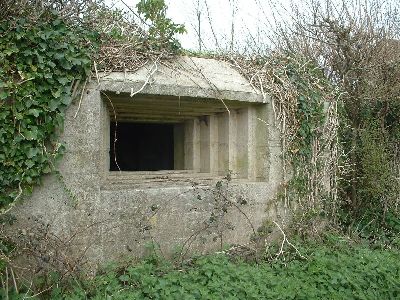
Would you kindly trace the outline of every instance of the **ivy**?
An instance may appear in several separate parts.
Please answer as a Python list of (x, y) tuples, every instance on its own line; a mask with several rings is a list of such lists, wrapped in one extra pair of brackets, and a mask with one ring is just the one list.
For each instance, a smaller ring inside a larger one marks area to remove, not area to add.
[[(326, 118), (324, 110), (324, 94), (314, 88), (315, 81), (325, 78), (324, 77), (321, 71), (315, 65), (309, 62), (303, 66), (302, 70), (299, 65), (288, 64), (285, 71), (289, 74), (290, 81), (292, 82), (298, 92), (297, 101), (297, 105), (295, 113), (298, 124), (296, 131), (296, 135), (293, 137), (294, 141), (291, 145), (289, 152), (291, 155), (293, 164), (297, 167), (303, 166), (303, 160), (308, 162), (311, 160), (313, 152), (312, 145), (314, 140), (321, 138), (323, 132), (319, 129), (323, 126)], [(309, 81), (314, 81), (311, 85)]]
[(51, 172), (57, 159), (64, 152), (64, 147), (57, 139), (58, 134), (62, 130), (66, 108), (72, 102), (72, 87), (76, 80), (84, 80), (88, 75), (91, 68), (91, 58), (97, 46), (97, 35), (93, 32), (80, 27), (69, 25), (55, 14), (48, 12), (42, 15), (36, 22), (31, 22), (25, 18), (11, 19), (0, 24), (0, 157), (0, 209), (4, 209), (16, 199), (20, 197), (23, 191), (31, 191), (34, 185), (39, 183), (42, 175)]
[[(138, 33), (137, 26), (129, 21), (125, 21), (123, 13), (118, 10), (109, 9), (100, 3), (94, 4), (84, 3), (81, 13), (76, 14), (75, 8), (68, 5), (57, 11), (50, 11), (53, 7), (51, 2), (45, 1), (45, 5), (36, 7), (41, 12), (30, 16), (28, 12), (33, 9), (27, 4), (22, 4), (19, 10), (17, 2), (5, 8), (10, 12), (0, 26), (0, 182), (0, 211), (4, 211), (8, 206), (25, 193), (31, 192), (34, 186), (39, 183), (41, 176), (54, 170), (56, 160), (64, 153), (64, 145), (58, 141), (59, 134), (63, 129), (64, 118), (66, 109), (73, 99), (72, 91), (76, 91), (79, 82), (84, 82), (91, 71), (91, 66), (98, 53), (104, 57), (111, 56), (101, 47), (108, 43), (119, 45), (125, 42), (131, 44)], [(167, 6), (163, 0), (143, 0), (137, 5), (138, 13), (151, 24), (144, 39), (140, 38), (140, 44), (148, 47), (138, 47), (139, 53), (142, 49), (155, 50), (159, 52), (166, 51), (170, 54), (178, 52), (181, 48), (174, 35), (185, 31), (183, 25), (173, 23), (166, 15)], [(107, 31), (109, 26), (116, 28), (122, 26), (127, 30), (126, 34), (116, 34), (115, 30)], [(130, 56), (147, 55), (138, 53), (134, 49)], [(68, 11), (74, 17), (68, 18)]]
[[(299, 208), (302, 215), (314, 215), (324, 212), (332, 215), (336, 205), (325, 200), (331, 197), (330, 193), (336, 190), (331, 187), (324, 186), (322, 178), (335, 178), (337, 145), (335, 143), (337, 116), (334, 105), (330, 105), (337, 103), (338, 91), (326, 77), (323, 71), (316, 62), (303, 56), (290, 53), (286, 53), (273, 56), (267, 61), (265, 69), (269, 71), (266, 83), (269, 91), (272, 96), (277, 112), (276, 116), (281, 130), (282, 152), (284, 167), (284, 181), (278, 194), (278, 198), (284, 200), (286, 205), (290, 205), (294, 209)], [(333, 174), (328, 174), (326, 170), (332, 170)], [(325, 168), (328, 164), (331, 168)]]

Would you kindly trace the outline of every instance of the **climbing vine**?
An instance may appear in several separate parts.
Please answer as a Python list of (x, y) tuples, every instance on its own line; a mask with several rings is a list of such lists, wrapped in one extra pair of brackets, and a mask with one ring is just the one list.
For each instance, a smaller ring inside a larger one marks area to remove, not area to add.
[[(276, 80), (271, 87), (271, 91), (275, 96), (275, 104), (278, 111), (278, 116), (282, 133), (282, 144), (285, 157), (283, 163), (289, 165), (286, 169), (288, 176), (284, 181), (285, 198), (295, 200), (302, 208), (320, 210), (324, 207), (323, 201), (329, 191), (334, 192), (329, 184), (322, 182), (324, 178), (333, 179), (335, 174), (336, 153), (335, 139), (337, 127), (336, 112), (337, 93), (328, 81), (319, 67), (312, 61), (289, 56), (273, 62), (269, 67), (276, 70), (274, 75)], [(333, 168), (326, 168), (328, 164)]]
[(294, 211), (298, 210), (302, 216), (311, 214), (318, 215), (323, 213), (335, 216), (338, 207), (337, 188), (338, 146), (337, 141), (339, 92), (329, 81), (322, 70), (314, 61), (292, 53), (277, 53), (268, 57), (257, 57), (250, 60), (234, 61), (240, 70), (249, 80), (252, 85), (260, 90), (265, 94), (271, 95), (271, 100), (281, 137), (283, 176), (283, 180), (278, 193), (278, 199), (283, 200), (284, 206)]
[(337, 187), (338, 145), (336, 141), (338, 124), (337, 117), (338, 93), (326, 78), (323, 72), (313, 61), (290, 55), (270, 61), (268, 68), (274, 81), (269, 85), (271, 93), (274, 97), (274, 105), (282, 134), (281, 143), (283, 152), (284, 178), (279, 196), (285, 201), (285, 205), (294, 208), (300, 208), (300, 224), (305, 225), (304, 216), (327, 214), (334, 217), (337, 209)]
[(69, 26), (55, 14), (48, 12), (35, 22), (31, 22), (26, 18), (20, 18), (3, 22), (0, 26), (0, 121), (2, 125), (0, 129), (0, 209), (4, 208), (22, 195), (23, 191), (31, 191), (33, 186), (39, 182), (42, 175), (50, 172), (53, 168), (55, 160), (62, 154), (64, 147), (57, 139), (57, 134), (62, 130), (66, 106), (70, 103), (78, 88), (79, 83), (87, 77), (91, 68), (91, 58), (96, 48), (96, 34), (80, 27)]

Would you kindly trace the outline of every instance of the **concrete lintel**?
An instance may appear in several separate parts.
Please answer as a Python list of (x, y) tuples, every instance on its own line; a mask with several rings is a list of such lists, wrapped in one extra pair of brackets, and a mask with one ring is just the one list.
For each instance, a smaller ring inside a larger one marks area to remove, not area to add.
[(145, 82), (144, 80), (138, 81), (125, 81), (117, 79), (115, 80), (111, 79), (104, 79), (100, 81), (100, 85), (94, 82), (98, 89), (104, 91), (120, 93), (128, 93), (135, 92), (140, 90), (140, 94), (159, 95), (204, 98), (230, 100), (254, 103), (270, 103), (270, 98), (264, 99), (262, 95), (254, 92), (229, 90), (224, 90), (195, 86), (173, 85), (158, 83), (154, 83), (148, 84), (142, 89)]

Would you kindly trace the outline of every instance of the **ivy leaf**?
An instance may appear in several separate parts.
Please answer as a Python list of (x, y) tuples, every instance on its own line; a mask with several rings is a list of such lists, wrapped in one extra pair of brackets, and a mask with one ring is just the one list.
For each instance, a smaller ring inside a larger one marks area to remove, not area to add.
[(11, 47), (6, 49), (2, 52), (7, 56), (9, 56), (14, 53), (18, 53), (19, 52), (18, 48), (14, 47)]
[[(0, 120), (5, 120), (8, 115), (9, 115), (9, 111), (1, 111), (0, 114)], [(1, 129), (0, 131), (1, 133)]]
[(21, 120), (22, 120), (24, 116), (23, 115), (22, 113), (17, 112), (14, 117), (16, 118), (14, 119)]
[(77, 65), (77, 66), (81, 65), (82, 61), (80, 59), (72, 58), (71, 57), (71, 62), (73, 65)]
[(32, 168), (35, 164), (32, 160), (27, 160), (26, 159), (25, 164), (28, 168)]
[(42, 49), (42, 50), (46, 50), (47, 46), (46, 43), (40, 42), (39, 45)]
[(65, 85), (71, 81), (66, 77), (59, 77), (61, 78), (57, 78), (57, 81), (64, 86)]
[(71, 102), (71, 96), (67, 94), (63, 94), (65, 95), (61, 96), (61, 103), (65, 105), (69, 105)]
[(54, 111), (59, 107), (59, 103), (61, 102), (57, 101), (59, 100), (54, 99), (50, 100), (50, 101), (48, 105), (50, 111)]
[(38, 117), (40, 115), (40, 111), (37, 109), (30, 109), (28, 112), (28, 113), (34, 115), (32, 116)]
[(38, 132), (37, 127), (32, 127), (30, 131), (25, 131), (24, 135), (27, 140), (36, 140), (38, 137)]
[(40, 151), (38, 148), (32, 148), (34, 147), (30, 148), (29, 149), (27, 153), (27, 157), (29, 158), (32, 158), (37, 155)]
[(60, 60), (64, 58), (64, 54), (62, 52), (58, 53), (58, 52), (54, 54), (54, 58), (58, 60)]
[(46, 165), (42, 171), (44, 174), (47, 174), (51, 172), (51, 169), (49, 165), (47, 165), (47, 167)]
[(85, 58), (82, 58), (81, 60), (82, 64), (88, 65), (90, 62), (90, 60)]
[(32, 50), (28, 49), (26, 51), (25, 49), (22, 53), (25, 55), (23, 56), (28, 56), (32, 54), (33, 53)]
[(52, 92), (51, 92), (53, 96), (53, 97), (58, 98), (61, 96), (61, 92), (58, 88), (57, 90), (54, 91), (53, 89)]
[(61, 66), (65, 69), (67, 70), (71, 70), (73, 65), (73, 64), (69, 62), (66, 60), (65, 60), (61, 62)]
[(7, 92), (3, 90), (4, 91), (0, 91), (0, 100), (4, 100), (9, 96), (9, 92), (8, 94)]
[(41, 66), (44, 62), (44, 60), (43, 56), (39, 55), (37, 55), (38, 62)]

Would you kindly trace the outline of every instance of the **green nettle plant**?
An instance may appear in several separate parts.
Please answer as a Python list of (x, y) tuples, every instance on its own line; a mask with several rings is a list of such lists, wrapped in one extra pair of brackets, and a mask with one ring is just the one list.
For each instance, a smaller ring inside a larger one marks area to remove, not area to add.
[(98, 273), (94, 280), (79, 282), (73, 281), (69, 290), (57, 285), (51, 290), (50, 299), (252, 299), (256, 300), (261, 299), (397, 299), (400, 295), (400, 288), (398, 281), (400, 266), (395, 251), (373, 250), (359, 246), (354, 248), (336, 243), (328, 247), (315, 244), (311, 244), (301, 247), (300, 251), (307, 254), (308, 258), (306, 262), (296, 259), (284, 260), (276, 260), (270, 263), (252, 264), (239, 261), (234, 263), (226, 255), (218, 255), (195, 258), (188, 263), (175, 267), (155, 257), (150, 257), (139, 264), (126, 267), (111, 267)]
[(92, 31), (77, 27), (69, 26), (55, 14), (48, 12), (42, 15), (35, 23), (25, 18), (12, 19), (0, 24), (0, 171), (0, 209), (4, 210), (8, 205), (21, 196), (25, 192), (31, 191), (34, 185), (39, 183), (41, 176), (53, 170), (55, 160), (62, 154), (64, 147), (57, 139), (57, 135), (63, 128), (65, 110), (72, 100), (72, 90), (77, 81), (85, 78), (89, 74), (91, 67), (91, 57), (95, 48), (96, 35)]

